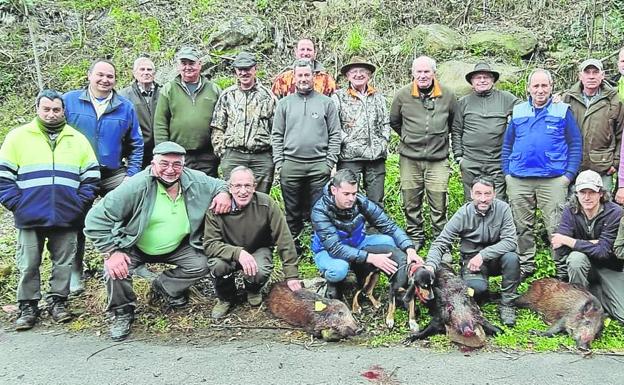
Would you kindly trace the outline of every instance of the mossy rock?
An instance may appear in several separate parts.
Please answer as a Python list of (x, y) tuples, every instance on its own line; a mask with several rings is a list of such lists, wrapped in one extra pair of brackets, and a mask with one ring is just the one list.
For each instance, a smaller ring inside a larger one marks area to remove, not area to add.
[[(437, 71), (437, 77), (443, 85), (452, 89), (458, 97), (468, 94), (472, 91), (470, 84), (465, 79), (465, 75), (469, 72), (473, 70), (476, 63), (484, 60), (475, 59), (469, 62), (453, 60), (438, 64)], [(521, 80), (522, 69), (511, 65), (503, 64), (490, 63), (493, 69), (501, 74), (498, 84), (504, 82), (511, 83), (515, 83)]]
[(410, 34), (410, 40), (414, 44), (416, 49), (420, 48), (420, 52), (432, 56), (436, 56), (463, 48), (463, 38), (458, 32), (447, 26), (438, 24), (428, 24), (424, 25), (420, 25), (413, 29)]
[(237, 17), (226, 20), (221, 24), (216, 27), (216, 31), (211, 34), (208, 40), (208, 44), (215, 50), (243, 49), (253, 50), (268, 39), (268, 35), (267, 28), (264, 22), (260, 18), (248, 16), (249, 17)]
[(490, 30), (477, 32), (469, 36), (467, 46), (472, 53), (479, 55), (505, 56), (511, 59), (518, 59), (526, 56), (532, 53), (537, 45), (537, 38), (532, 32), (526, 29), (518, 28), (508, 32), (501, 32)]

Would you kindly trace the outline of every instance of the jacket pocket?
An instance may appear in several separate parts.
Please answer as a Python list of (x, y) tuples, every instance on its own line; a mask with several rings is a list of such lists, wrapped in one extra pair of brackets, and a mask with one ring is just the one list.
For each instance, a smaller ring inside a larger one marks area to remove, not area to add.
[(563, 137), (565, 120), (557, 117), (548, 116), (545, 117), (546, 129), (546, 134), (553, 137), (558, 138)]
[(594, 168), (598, 171), (608, 170), (612, 166), (614, 154), (612, 149), (601, 149), (599, 150), (590, 150), (589, 155), (589, 159), (592, 164), (593, 168)]
[(565, 153), (559, 152), (550, 152), (546, 151), (545, 154), (547, 162), (546, 167), (553, 170), (564, 170), (567, 165), (567, 157)]

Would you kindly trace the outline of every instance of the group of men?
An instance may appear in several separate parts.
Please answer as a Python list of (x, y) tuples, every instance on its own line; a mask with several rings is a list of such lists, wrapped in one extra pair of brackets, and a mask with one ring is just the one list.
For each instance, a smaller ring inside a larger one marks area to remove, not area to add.
[[(178, 77), (164, 85), (156, 84), (154, 62), (142, 56), (133, 65), (134, 83), (116, 93), (116, 67), (107, 60), (96, 60), (88, 71), (88, 87), (61, 95), (51, 90), (42, 91), (36, 98), (37, 116), (31, 123), (11, 131), (0, 148), (0, 202), (14, 213), (18, 236), (17, 263), (19, 270), (17, 330), (31, 329), (38, 318), (40, 293), (39, 267), (45, 240), (53, 263), (47, 309), (56, 322), (72, 319), (66, 305), (69, 292), (81, 292), (85, 234), (103, 257), (113, 340), (127, 338), (137, 302), (132, 287), (132, 275), (152, 277), (151, 297), (174, 309), (187, 305), (189, 286), (208, 274), (213, 278), (218, 301), (211, 312), (214, 319), (224, 317), (236, 301), (235, 272), (241, 269), (248, 302), (257, 307), (262, 301), (261, 289), (273, 271), (273, 249), (279, 254), (289, 288), (301, 289), (296, 263), (303, 252), (299, 237), (307, 220), (312, 221), (314, 260), (328, 284), (328, 296), (338, 298), (348, 271), (372, 266), (392, 275), (399, 267), (388, 255), (363, 252), (366, 245), (383, 244), (405, 250), (408, 262), (424, 263), (416, 253), (425, 243), (422, 209), (425, 194), (431, 215), (433, 241), (425, 266), (434, 271), (447, 259), (455, 239), (460, 238), (461, 274), (477, 295), (486, 295), (488, 275), (502, 274), (501, 320), (509, 327), (515, 323), (513, 302), (520, 279), (534, 273), (536, 207), (541, 210), (556, 258), (559, 277), (590, 287), (597, 286), (602, 303), (616, 319), (624, 320), (624, 226), (620, 226), (622, 210), (608, 199), (614, 172), (619, 174), (616, 201), (624, 204), (624, 169), (619, 163), (624, 122), (624, 80), (617, 80), (620, 93), (606, 82), (601, 61), (588, 59), (579, 66), (579, 82), (565, 94), (552, 97), (553, 78), (547, 70), (536, 69), (527, 77), (528, 102), (494, 88), (500, 74), (481, 62), (466, 77), (474, 92), (458, 100), (436, 77), (436, 60), (422, 55), (412, 62), (412, 82), (397, 91), (389, 110), (384, 96), (369, 83), (377, 67), (359, 56), (340, 68), (349, 85), (341, 90), (317, 60), (314, 42), (304, 38), (296, 44), (294, 63), (277, 77), (270, 89), (259, 82), (255, 55), (241, 51), (232, 62), (237, 83), (223, 90), (202, 75), (202, 56), (192, 47), (182, 47), (176, 55)], [(385, 167), (391, 128), (399, 135), (401, 191), (407, 224), (405, 232), (383, 212)], [(450, 152), (461, 170), (467, 203), (446, 223)], [(274, 175), (278, 176), (286, 215), (269, 194)], [(143, 264), (156, 262), (175, 266), (155, 277)], [(575, 192), (574, 204), (561, 211), (570, 191)], [(624, 49), (620, 54), (619, 67), (624, 74)], [(380, 234), (366, 234), (367, 226), (375, 227)], [(103, 199), (91, 207), (98, 194)]]

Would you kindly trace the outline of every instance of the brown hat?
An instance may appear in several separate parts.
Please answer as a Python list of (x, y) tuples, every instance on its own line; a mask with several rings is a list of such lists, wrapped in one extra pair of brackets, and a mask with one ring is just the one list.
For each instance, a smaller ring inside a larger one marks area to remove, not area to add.
[(355, 57), (352, 57), (349, 63), (344, 65), (340, 70), (341, 74), (345, 76), (346, 76), (346, 74), (351, 68), (356, 67), (362, 67), (367, 69), (371, 71), (371, 73), (374, 73), (376, 69), (376, 66), (372, 64), (365, 59), (361, 57), (357, 56), (353, 56)]
[(484, 62), (481, 62), (476, 64), (473, 70), (465, 75), (465, 78), (468, 83), (472, 84), (471, 81), (472, 76), (476, 74), (481, 72), (490, 73), (494, 78), (494, 82), (497, 82), (500, 76), (499, 72), (492, 70), (489, 64)]

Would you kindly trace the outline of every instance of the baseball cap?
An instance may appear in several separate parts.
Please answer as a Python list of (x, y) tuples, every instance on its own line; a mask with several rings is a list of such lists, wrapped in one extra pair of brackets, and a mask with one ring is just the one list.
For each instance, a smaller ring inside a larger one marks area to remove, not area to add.
[(592, 170), (585, 170), (578, 174), (575, 183), (575, 191), (578, 192), (584, 189), (590, 189), (596, 192), (600, 191), (603, 187), (602, 177), (596, 172)]
[(592, 66), (596, 67), (597, 69), (601, 71), (603, 70), (603, 66), (601, 61), (597, 59), (587, 59), (579, 65), (579, 69), (582, 73), (587, 67)]
[(232, 63), (232, 66), (236, 68), (249, 68), (254, 66), (257, 64), (254, 55), (248, 52), (240, 52), (236, 57)]
[(153, 151), (153, 155), (164, 154), (172, 154), (185, 155), (186, 151), (183, 147), (176, 143), (171, 141), (167, 141), (158, 144), (154, 147)]
[(198, 61), (200, 57), (200, 55), (198, 51), (194, 48), (192, 47), (187, 46), (180, 48), (176, 55), (176, 60), (186, 59), (194, 61)]

